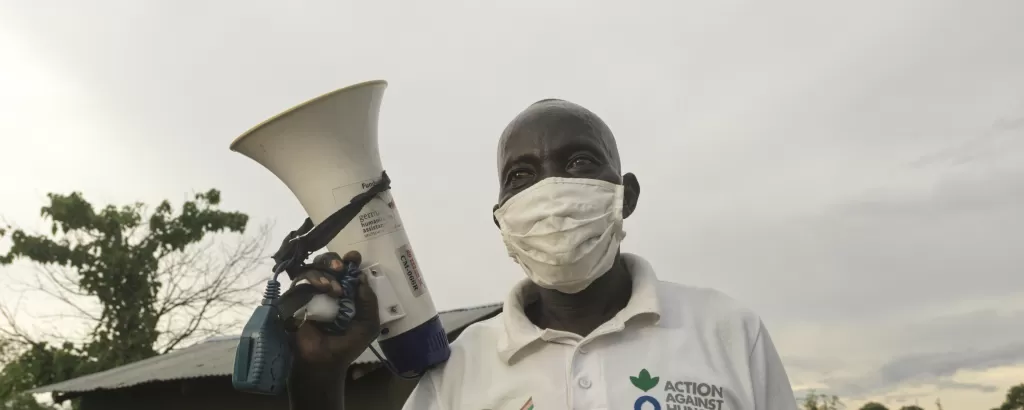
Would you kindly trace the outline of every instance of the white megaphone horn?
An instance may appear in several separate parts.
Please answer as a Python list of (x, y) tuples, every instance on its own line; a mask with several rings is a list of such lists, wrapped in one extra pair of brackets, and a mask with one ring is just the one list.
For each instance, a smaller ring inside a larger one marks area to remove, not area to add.
[[(318, 224), (379, 181), (383, 172), (377, 141), (378, 116), (383, 93), (387, 86), (386, 81), (369, 81), (333, 91), (292, 108), (255, 127), (236, 139), (230, 149), (253, 159), (273, 173), (291, 190), (314, 223)], [(383, 354), (400, 374), (419, 373), (447, 360), (451, 353), (446, 335), (410, 244), (390, 191), (384, 191), (368, 202), (357, 215), (326, 247), (329, 251), (341, 254), (354, 250), (362, 255), (362, 269), (377, 296), (382, 329), (377, 340)], [(329, 322), (336, 316), (338, 304), (326, 295), (319, 295), (305, 307), (307, 319)]]

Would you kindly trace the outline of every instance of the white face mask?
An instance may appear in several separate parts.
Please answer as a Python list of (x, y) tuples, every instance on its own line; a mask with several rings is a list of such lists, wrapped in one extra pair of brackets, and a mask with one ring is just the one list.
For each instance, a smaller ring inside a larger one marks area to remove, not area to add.
[(624, 189), (622, 185), (592, 179), (552, 178), (543, 180), (512, 197), (494, 213), (500, 227), (505, 245), (511, 257), (522, 267), (529, 278), (538, 286), (566, 293), (579, 293), (612, 267), (620, 242), (624, 237), (622, 212)]

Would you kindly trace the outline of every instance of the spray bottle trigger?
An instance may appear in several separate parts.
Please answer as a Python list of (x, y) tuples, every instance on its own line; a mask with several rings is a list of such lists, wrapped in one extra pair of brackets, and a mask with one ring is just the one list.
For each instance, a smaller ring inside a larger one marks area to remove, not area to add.
[(387, 275), (384, 274), (378, 264), (374, 264), (361, 269), (365, 274), (370, 286), (373, 290), (378, 300), (378, 308), (381, 326), (407, 316), (399, 300), (392, 284)]

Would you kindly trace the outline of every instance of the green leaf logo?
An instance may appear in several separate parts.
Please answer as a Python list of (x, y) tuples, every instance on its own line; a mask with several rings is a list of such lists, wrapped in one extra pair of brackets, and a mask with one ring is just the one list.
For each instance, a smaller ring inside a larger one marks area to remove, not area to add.
[(630, 380), (634, 386), (646, 392), (658, 385), (660, 378), (658, 377), (651, 377), (651, 376), (647, 369), (642, 369), (638, 376), (630, 376)]

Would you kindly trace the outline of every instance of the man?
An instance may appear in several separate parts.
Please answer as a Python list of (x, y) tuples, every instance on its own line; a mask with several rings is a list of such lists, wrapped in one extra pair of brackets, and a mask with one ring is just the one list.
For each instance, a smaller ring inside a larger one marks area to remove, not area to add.
[[(633, 173), (623, 174), (614, 136), (602, 120), (587, 109), (563, 100), (544, 100), (531, 105), (507, 126), (498, 145), (499, 199), (492, 214), (511, 257), (521, 266), (528, 278), (512, 289), (500, 316), (468, 327), (452, 346), (451, 360), (423, 376), (404, 407), (411, 410), (546, 409), (597, 409), (792, 410), (797, 407), (785, 370), (760, 318), (719, 292), (659, 281), (653, 266), (639, 256), (619, 253), (619, 242), (624, 238), (623, 221), (636, 210), (641, 187)], [(359, 296), (368, 306), (348, 335), (330, 338), (305, 324), (296, 333), (297, 362), (292, 372), (292, 408), (296, 410), (343, 409), (345, 369), (374, 338), (379, 325), (372, 291), (363, 284)], [(305, 278), (325, 292), (341, 294), (340, 288), (326, 275), (312, 273)], [(345, 259), (358, 261), (358, 254), (349, 252)]]

